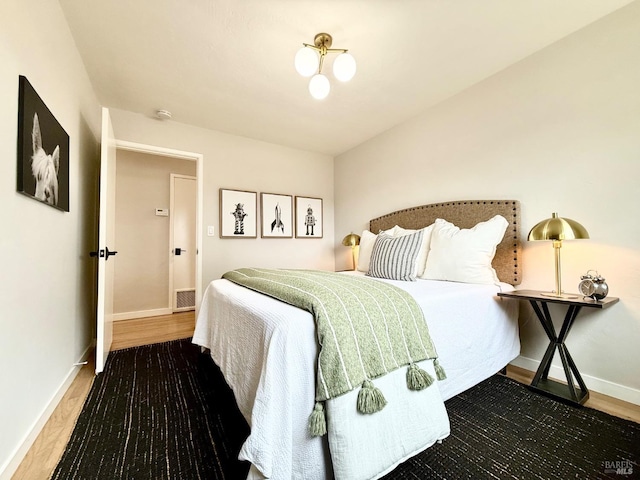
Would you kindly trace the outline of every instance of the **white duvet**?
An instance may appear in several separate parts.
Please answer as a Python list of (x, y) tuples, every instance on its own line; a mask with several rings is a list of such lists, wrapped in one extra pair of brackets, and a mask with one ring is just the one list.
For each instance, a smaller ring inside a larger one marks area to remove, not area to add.
[[(240, 409), (252, 430), (240, 453), (240, 458), (252, 464), (250, 478), (295, 479), (364, 479), (380, 477), (408, 458), (449, 435), (449, 422), (442, 402), (492, 375), (519, 354), (516, 302), (510, 302), (496, 296), (496, 292), (514, 289), (509, 285), (475, 285), (423, 280), (415, 282), (390, 282), (410, 292), (423, 310), (442, 365), (447, 373), (447, 379), (419, 392), (407, 391), (404, 368), (376, 380), (376, 386), (382, 390), (389, 404), (382, 411), (372, 415), (360, 415), (355, 409), (357, 390), (327, 402), (328, 437), (310, 437), (306, 423), (314, 404), (317, 348), (314, 321), (310, 313), (221, 279), (212, 282), (205, 292), (198, 317), (193, 342), (209, 349), (213, 359), (220, 367), (235, 396)], [(432, 362), (427, 360), (420, 364), (434, 376)], [(416, 415), (425, 421), (415, 422)]]

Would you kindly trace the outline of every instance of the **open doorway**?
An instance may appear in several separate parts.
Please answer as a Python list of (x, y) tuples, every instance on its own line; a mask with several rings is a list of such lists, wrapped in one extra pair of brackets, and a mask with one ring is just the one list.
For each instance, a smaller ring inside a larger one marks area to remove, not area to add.
[[(162, 148), (125, 142), (117, 142), (115, 235), (118, 254), (114, 276), (114, 321), (166, 316), (176, 311), (195, 310), (199, 301), (200, 265), (198, 253), (201, 223), (198, 219), (200, 186), (198, 182), (201, 156)], [(181, 206), (181, 227), (191, 230), (179, 238), (181, 243), (188, 239), (190, 244), (174, 245), (175, 229), (173, 197), (175, 177), (181, 179), (179, 187), (179, 203), (185, 204), (185, 197), (191, 196), (187, 202), (190, 212), (185, 212), (185, 205)], [(190, 258), (191, 266), (174, 270), (175, 253), (183, 264)], [(178, 284), (174, 281), (176, 273), (181, 273)], [(183, 183), (188, 179), (189, 188), (184, 188)], [(176, 286), (181, 290), (176, 297)]]
[[(195, 313), (197, 315), (201, 299), (202, 271), (201, 252), (201, 241), (202, 223), (201, 219), (203, 188), (203, 156), (199, 154), (124, 141), (120, 141), (115, 138), (111, 117), (107, 108), (102, 107), (101, 158), (99, 186), (98, 239), (95, 251), (89, 253), (98, 259), (97, 275), (96, 316), (96, 359), (95, 368), (96, 374), (102, 372), (113, 344), (114, 324), (114, 283), (115, 259), (108, 263), (109, 258), (118, 254), (115, 236), (116, 190), (116, 173), (118, 152), (134, 152), (191, 161), (195, 163), (197, 182), (196, 217)], [(140, 287), (145, 288), (144, 282)], [(128, 230), (126, 225), (124, 231)]]

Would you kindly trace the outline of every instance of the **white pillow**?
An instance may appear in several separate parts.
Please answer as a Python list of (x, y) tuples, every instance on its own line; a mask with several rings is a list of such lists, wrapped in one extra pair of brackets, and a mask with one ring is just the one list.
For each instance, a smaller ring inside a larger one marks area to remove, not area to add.
[(498, 244), (502, 241), (508, 222), (504, 217), (497, 215), (490, 220), (479, 223), (471, 229), (462, 229), (443, 219), (437, 219), (432, 233), (430, 249), (423, 278), (435, 280), (443, 280), (481, 284), (494, 284), (499, 282), (496, 273), (491, 264)]
[[(378, 234), (374, 234), (368, 230), (364, 230), (361, 236), (359, 246), (359, 252), (357, 270), (365, 273), (369, 272), (370, 260), (373, 247)], [(385, 233), (392, 236), (397, 226), (392, 227), (394, 228), (384, 231), (380, 231), (380, 233)]]
[(374, 243), (377, 236), (368, 230), (364, 230), (361, 236), (359, 246), (359, 254), (358, 259), (357, 270), (366, 273), (370, 270), (369, 269), (370, 259)]
[[(422, 278), (424, 274), (426, 266), (426, 262), (430, 247), (432, 232), (435, 224), (432, 224), (422, 229), (423, 233), (422, 243), (416, 260), (416, 277)], [(413, 229), (405, 229), (396, 225), (394, 228), (394, 236), (402, 236), (417, 232)]]

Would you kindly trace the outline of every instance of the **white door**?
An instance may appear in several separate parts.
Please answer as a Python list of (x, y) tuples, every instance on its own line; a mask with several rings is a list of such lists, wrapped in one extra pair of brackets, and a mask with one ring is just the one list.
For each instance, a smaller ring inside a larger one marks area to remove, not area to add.
[(195, 309), (196, 247), (196, 211), (197, 189), (196, 177), (172, 174), (170, 190), (170, 215), (171, 219), (170, 236), (170, 291), (172, 308), (174, 312), (191, 310)]
[(113, 323), (113, 287), (115, 255), (115, 198), (116, 144), (108, 108), (102, 108), (101, 160), (99, 191), (99, 240), (97, 252), (91, 252), (98, 257), (98, 284), (97, 307), (96, 373), (102, 372), (112, 343)]

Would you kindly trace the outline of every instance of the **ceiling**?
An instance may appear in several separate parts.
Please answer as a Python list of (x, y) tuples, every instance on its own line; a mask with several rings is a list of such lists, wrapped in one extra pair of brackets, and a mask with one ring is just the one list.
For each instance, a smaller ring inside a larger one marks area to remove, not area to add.
[[(340, 154), (406, 120), (625, 5), (632, 0), (327, 0), (320, 2), (300, 0), (59, 0), (101, 105), (153, 116), (158, 108), (172, 111), (174, 121), (306, 150), (333, 155)], [(333, 35), (333, 48), (347, 48), (357, 60), (357, 73), (352, 81), (343, 84), (332, 78), (330, 65), (335, 55), (330, 55), (325, 70), (333, 88), (325, 101), (314, 100), (307, 91), (308, 79), (299, 76), (292, 65), (296, 51), (321, 31)]]

